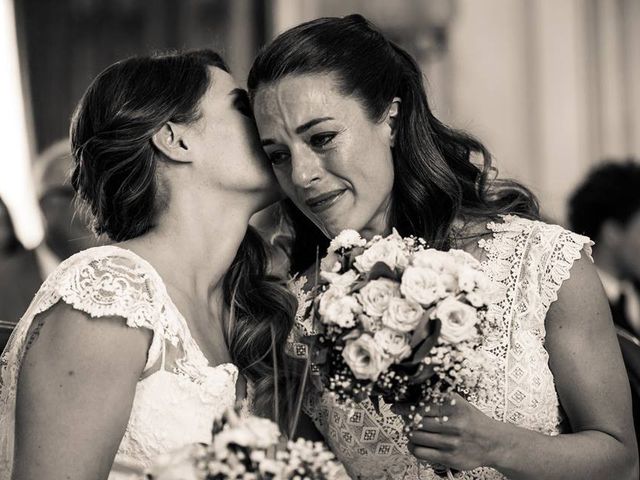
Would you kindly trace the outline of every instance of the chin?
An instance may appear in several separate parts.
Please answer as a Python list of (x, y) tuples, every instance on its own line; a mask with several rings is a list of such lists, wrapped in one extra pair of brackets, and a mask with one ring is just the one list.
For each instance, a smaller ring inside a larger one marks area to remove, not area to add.
[(325, 235), (329, 238), (333, 238), (335, 237), (344, 230), (351, 229), (358, 231), (360, 230), (354, 227), (352, 223), (348, 222), (345, 223), (341, 222), (340, 224), (336, 223), (329, 225), (324, 225), (321, 229)]

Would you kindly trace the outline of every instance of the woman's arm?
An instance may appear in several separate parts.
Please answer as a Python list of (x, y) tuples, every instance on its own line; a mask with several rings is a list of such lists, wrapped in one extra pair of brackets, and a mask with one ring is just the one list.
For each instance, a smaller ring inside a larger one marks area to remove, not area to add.
[(560, 288), (558, 300), (551, 305), (546, 320), (547, 331), (546, 344), (561, 404), (568, 418), (573, 433), (550, 436), (491, 419), (460, 397), (456, 398), (455, 404), (433, 409), (422, 423), (424, 427), (411, 433), (411, 449), (418, 458), (464, 470), (480, 466), (491, 466), (513, 480), (544, 479), (638, 479), (638, 457), (632, 419), (629, 387), (606, 299), (594, 267), (588, 259), (582, 258), (573, 265), (570, 278)]
[(59, 304), (35, 318), (28, 340), (17, 386), (15, 444), (13, 480), (29, 480), (37, 478), (68, 480), (85, 480), (106, 479), (128, 422), (137, 382), (143, 370), (151, 338), (150, 330), (127, 327), (123, 319), (116, 317), (91, 318), (63, 303)]
[(560, 288), (558, 300), (551, 305), (546, 320), (547, 334), (546, 347), (561, 404), (568, 418), (573, 433), (552, 437), (514, 429), (506, 435), (503, 453), (495, 466), (509, 477), (526, 479), (530, 478), (595, 479), (638, 479), (637, 450), (632, 418), (629, 386), (608, 304), (595, 268), (589, 260), (583, 257), (573, 265), (570, 278)]

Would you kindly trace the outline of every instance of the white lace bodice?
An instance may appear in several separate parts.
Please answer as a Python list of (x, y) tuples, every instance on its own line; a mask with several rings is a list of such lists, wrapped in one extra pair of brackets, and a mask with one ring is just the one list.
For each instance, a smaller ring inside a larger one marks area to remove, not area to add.
[[(589, 256), (592, 244), (589, 239), (557, 226), (506, 215), (501, 221), (487, 224), (492, 236), (479, 241), (479, 246), (487, 255), (481, 266), (496, 286), (495, 301), (490, 305), (488, 314), (497, 326), (484, 340), (484, 347), (496, 369), (487, 377), (479, 400), (470, 399), (479, 409), (492, 418), (555, 436), (563, 431), (563, 417), (545, 347), (545, 317), (562, 284), (570, 276), (570, 268), (584, 250)], [(407, 449), (402, 420), (382, 401), (379, 415), (369, 401), (350, 408), (337, 405), (329, 394), (321, 396), (308, 395), (305, 409), (335, 453), (354, 478), (367, 479), (382, 478), (405, 479), (438, 479), (431, 468), (419, 464)], [(481, 468), (456, 474), (459, 479), (503, 479), (502, 475), (493, 469)], [(298, 315), (297, 334), (308, 333), (311, 327), (303, 314)], [(306, 355), (305, 345), (293, 344), (293, 354)]]
[[(191, 335), (186, 322), (169, 297), (164, 284), (154, 268), (132, 252), (115, 246), (105, 246), (83, 251), (66, 260), (43, 284), (27, 311), (18, 324), (0, 359), (0, 480), (8, 480), (11, 476), (15, 419), (16, 387), (26, 339), (34, 317), (62, 301), (92, 317), (113, 316), (123, 317), (130, 328), (148, 328), (153, 334), (142, 379), (138, 381), (128, 424), (117, 453), (110, 479), (118, 477), (118, 465), (135, 463), (146, 467), (153, 457), (194, 442), (210, 442), (213, 422), (229, 407), (235, 404), (238, 369), (231, 363), (211, 367)], [(170, 357), (176, 357), (170, 366), (165, 359)], [(167, 350), (176, 355), (166, 355)]]

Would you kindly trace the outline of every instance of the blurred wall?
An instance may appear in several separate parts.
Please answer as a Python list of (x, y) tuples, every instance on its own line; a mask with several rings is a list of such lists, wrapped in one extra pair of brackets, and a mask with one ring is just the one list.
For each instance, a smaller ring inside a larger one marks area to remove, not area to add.
[(29, 82), (38, 151), (68, 133), (69, 120), (75, 106), (92, 79), (111, 63), (130, 56), (174, 49), (212, 48), (221, 52), (238, 78), (245, 78), (251, 61), (258, 47), (265, 39), (265, 2), (257, 0), (41, 0), (17, 0), (17, 21), (22, 30), (23, 52)]

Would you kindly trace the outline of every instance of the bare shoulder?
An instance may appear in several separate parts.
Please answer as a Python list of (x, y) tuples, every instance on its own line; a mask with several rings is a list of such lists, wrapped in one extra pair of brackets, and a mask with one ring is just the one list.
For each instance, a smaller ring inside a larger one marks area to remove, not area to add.
[(65, 364), (75, 365), (74, 372), (79, 370), (91, 372), (109, 365), (113, 367), (117, 365), (125, 369), (115, 371), (133, 373), (144, 368), (152, 334), (150, 330), (128, 327), (125, 318), (115, 316), (93, 317), (63, 302), (58, 302), (55, 306), (37, 316), (33, 321), (26, 340), (23, 367), (35, 367), (39, 369), (52, 369)]
[(28, 335), (17, 384), (15, 416), (15, 433), (14, 478), (71, 478), (75, 479), (106, 478), (127, 426), (139, 378), (145, 366), (148, 347), (151, 340), (151, 330), (129, 327), (122, 317), (93, 317), (60, 302), (35, 318)]
[(579, 259), (574, 262), (570, 270), (570, 274), (560, 287), (557, 300), (551, 304), (547, 316), (548, 327), (552, 323), (563, 325), (573, 322), (579, 322), (583, 329), (588, 323), (603, 322), (612, 327), (611, 317), (607, 300), (599, 277), (596, 268), (587, 253), (583, 251)]

